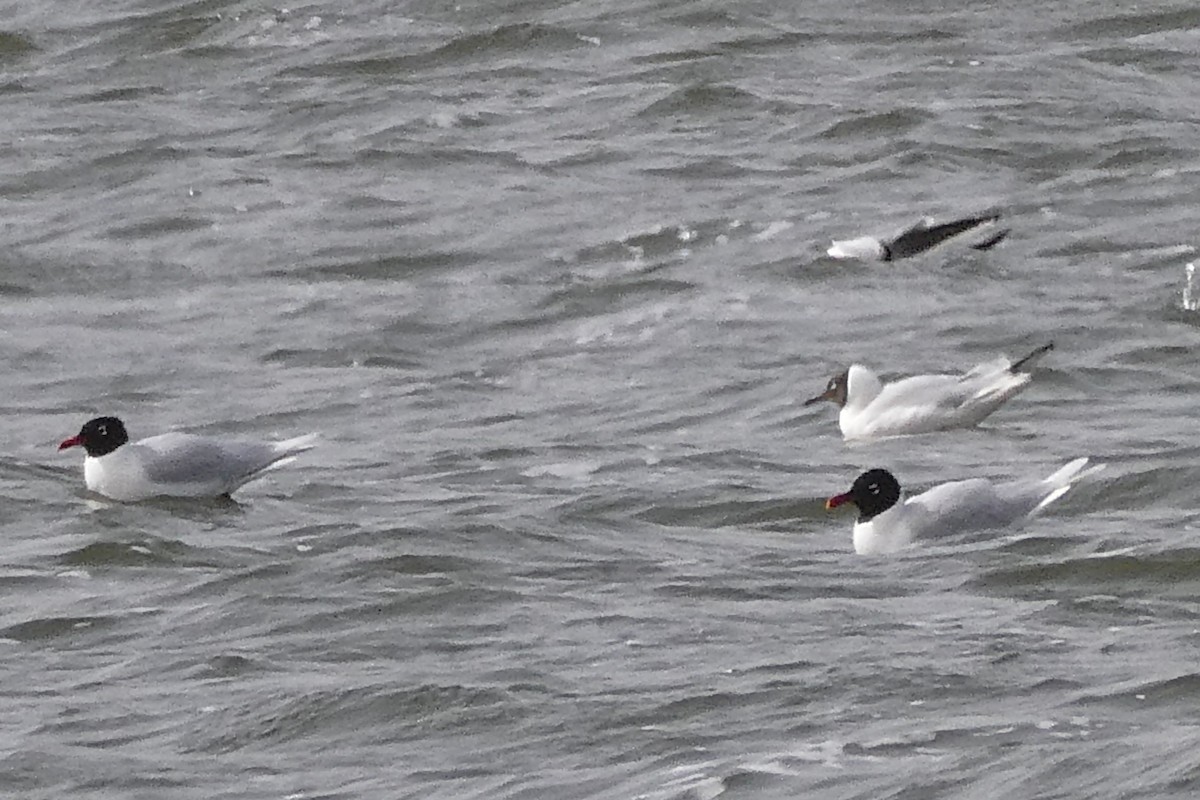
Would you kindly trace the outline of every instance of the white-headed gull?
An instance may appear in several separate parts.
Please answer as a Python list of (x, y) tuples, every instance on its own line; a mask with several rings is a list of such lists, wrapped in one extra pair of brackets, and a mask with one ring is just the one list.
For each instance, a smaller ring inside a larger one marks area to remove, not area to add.
[(1032, 379), (1031, 373), (1023, 371), (1033, 365), (1037, 359), (1054, 347), (1048, 342), (1014, 363), (1004, 356), (978, 365), (962, 375), (937, 374), (912, 376), (885, 385), (868, 367), (855, 364), (832, 378), (824, 392), (805, 401), (805, 407), (827, 400), (839, 406), (839, 426), (844, 438), (853, 439), (917, 434), (976, 425), (1028, 385)]
[[(934, 225), (929, 219), (920, 221), (888, 240), (867, 236), (846, 240), (834, 240), (826, 253), (831, 257), (841, 259), (849, 258), (870, 260), (889, 261), (915, 256), (932, 248), (950, 238), (982, 226), (994, 223), (999, 219), (999, 214), (988, 214), (963, 218)], [(969, 245), (973, 250), (989, 250), (1006, 237), (1010, 230), (1003, 229), (982, 240)]]
[(1079, 457), (1044, 479), (1022, 479), (999, 483), (980, 478), (944, 483), (902, 502), (900, 486), (892, 474), (884, 469), (871, 469), (858, 477), (848, 492), (830, 497), (825, 506), (831, 510), (849, 502), (858, 508), (860, 514), (853, 528), (853, 544), (857, 554), (883, 554), (896, 552), (917, 540), (1011, 526), (1028, 519), (1067, 492), (1073, 483), (1102, 469), (1104, 464), (1085, 469), (1088, 459)]
[(84, 472), (86, 486), (89, 490), (118, 501), (134, 501), (155, 497), (224, 497), (269, 469), (287, 464), (298, 454), (316, 446), (317, 433), (276, 442), (264, 442), (210, 437), (174, 432), (154, 436), (131, 443), (122, 421), (115, 417), (100, 417), (86, 422), (78, 434), (62, 441), (58, 450), (81, 446), (85, 449)]

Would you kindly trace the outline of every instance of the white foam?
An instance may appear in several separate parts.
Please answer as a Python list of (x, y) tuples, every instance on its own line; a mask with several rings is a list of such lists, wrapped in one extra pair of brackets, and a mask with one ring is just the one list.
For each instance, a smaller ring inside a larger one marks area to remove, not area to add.
[(543, 465), (529, 468), (521, 473), (524, 477), (534, 478), (539, 477), (553, 477), (570, 480), (583, 480), (598, 470), (602, 465), (597, 462), (579, 461), (581, 462), (562, 462)]
[(882, 245), (879, 240), (869, 236), (846, 240), (834, 240), (831, 247), (826, 251), (831, 258), (844, 259), (856, 258), (861, 259), (873, 259), (882, 258), (884, 251)]
[(1196, 262), (1188, 262), (1185, 268), (1185, 284), (1182, 294), (1182, 306), (1184, 310), (1193, 311), (1200, 309), (1200, 288), (1196, 284)]
[(755, 241), (767, 241), (780, 233), (789, 229), (794, 225), (790, 222), (786, 221), (776, 221), (771, 223), (764, 229), (756, 234), (751, 238)]

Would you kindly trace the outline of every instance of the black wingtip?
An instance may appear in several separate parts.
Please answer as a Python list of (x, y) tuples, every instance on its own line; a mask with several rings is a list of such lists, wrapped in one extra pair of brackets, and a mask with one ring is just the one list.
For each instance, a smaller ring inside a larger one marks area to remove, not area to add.
[(912, 226), (884, 245), (886, 255), (885, 260), (892, 260), (914, 256), (932, 248), (950, 238), (985, 224), (997, 221), (1001, 215), (997, 213), (963, 218), (931, 226), (921, 223)]
[(1011, 231), (1008, 227), (999, 231), (990, 237), (980, 242), (970, 245), (971, 248), (980, 251), (987, 251), (1007, 238)]
[(1037, 359), (1054, 348), (1053, 341), (1037, 348), (1027, 355), (1012, 364), (1008, 371), (1014, 374), (1018, 372), (1024, 367), (1031, 364)]

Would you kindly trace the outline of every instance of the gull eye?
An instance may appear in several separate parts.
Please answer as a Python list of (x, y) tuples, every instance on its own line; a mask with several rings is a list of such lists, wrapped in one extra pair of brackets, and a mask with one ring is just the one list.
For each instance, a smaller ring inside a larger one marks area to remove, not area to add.
[(101, 436), (107, 436), (107, 429), (106, 425), (102, 425), (98, 426), (97, 433)]
[(880, 492), (880, 487), (878, 483), (872, 482), (874, 483), (869, 484), (867, 488), (869, 493), (873, 495), (878, 495)]

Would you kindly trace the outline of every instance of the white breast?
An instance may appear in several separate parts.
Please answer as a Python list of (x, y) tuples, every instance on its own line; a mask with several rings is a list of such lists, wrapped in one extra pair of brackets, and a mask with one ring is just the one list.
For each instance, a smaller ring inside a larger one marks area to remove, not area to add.
[(84, 463), (84, 475), (87, 488), (92, 491), (118, 501), (133, 501), (152, 496), (144, 470), (137, 458), (131, 458), (128, 448), (122, 447), (104, 456), (98, 457), (86, 457)]

